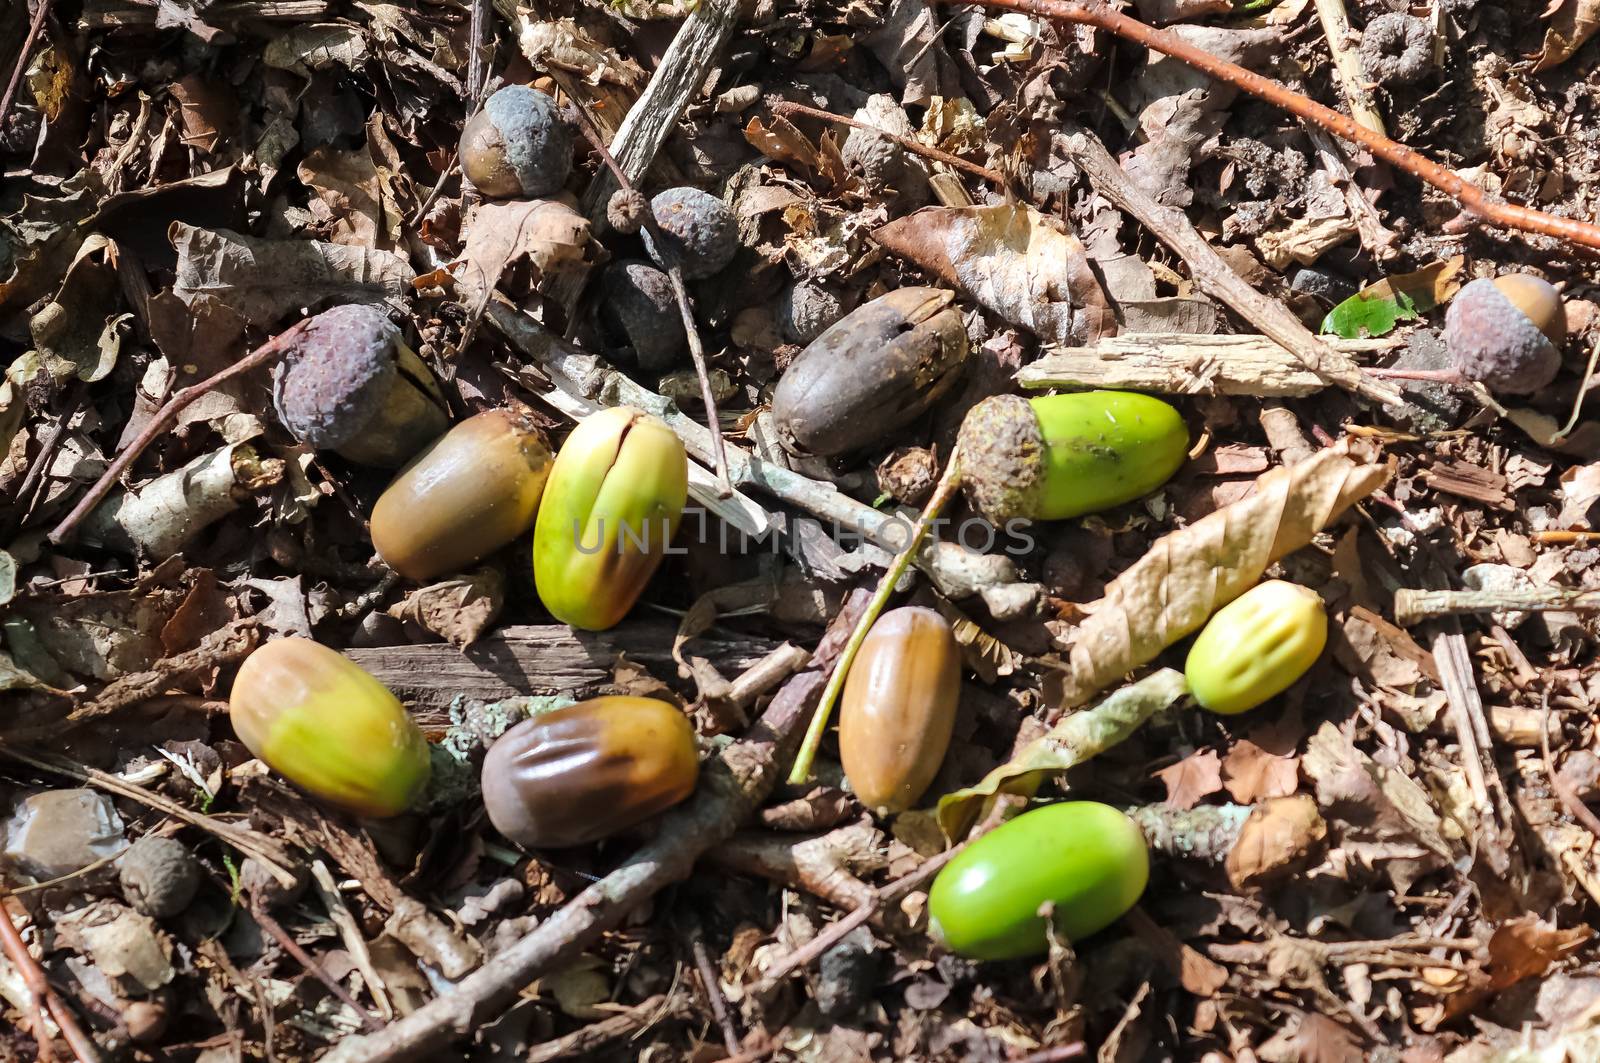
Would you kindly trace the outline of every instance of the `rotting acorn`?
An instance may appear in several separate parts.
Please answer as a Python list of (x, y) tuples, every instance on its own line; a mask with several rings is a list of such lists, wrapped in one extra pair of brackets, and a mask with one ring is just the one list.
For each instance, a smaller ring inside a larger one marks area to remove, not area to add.
[(423, 580), (461, 569), (510, 543), (531, 527), (553, 462), (549, 445), (526, 411), (498, 408), (481, 412), (455, 426), (414, 459), (383, 492), (374, 508), (370, 525), (373, 544), (383, 561), (408, 579)]
[(1314, 664), (1325, 648), (1329, 626), (1322, 597), (1308, 588), (1278, 579), (1258, 584), (1216, 612), (1196, 638), (1186, 660), (1185, 673), (1191, 692), (1201, 707), (1220, 714), (1236, 714), (1251, 710), (1287, 689)]
[(404, 811), (421, 792), (431, 774), (428, 743), (394, 694), (370, 674), (344, 656), (309, 639), (294, 637), (270, 641), (253, 652), (240, 667), (230, 694), (230, 714), (235, 733), (254, 756), (310, 794), (360, 815), (384, 818)]
[(786, 448), (800, 455), (832, 456), (874, 444), (925, 412), (955, 384), (967, 355), (968, 341), (960, 313), (952, 307), (953, 293), (927, 286), (897, 289), (858, 307), (821, 333), (789, 365), (772, 395), (772, 413), (779, 439)]
[(651, 211), (672, 259), (668, 259), (648, 228), (643, 230), (642, 237), (649, 256), (665, 270), (676, 263), (685, 279), (701, 279), (718, 273), (731, 262), (738, 249), (737, 224), (732, 213), (720, 199), (700, 189), (685, 186), (666, 189), (651, 199)]
[(601, 630), (614, 626), (627, 614), (658, 567), (677, 528), (687, 497), (687, 457), (680, 439), (664, 421), (633, 407), (616, 407), (588, 416), (575, 428), (557, 454), (537, 516), (533, 544), (533, 567), (537, 592), (548, 611), (559, 620), (579, 629)]
[(685, 715), (671, 704), (650, 698), (613, 696), (596, 698), (534, 716), (513, 726), (492, 745), (484, 761), (481, 776), (482, 794), (491, 823), (504, 837), (530, 848), (577, 846), (609, 837), (683, 800), (693, 791), (699, 771), (693, 731)]
[(336, 306), (312, 317), (274, 373), (273, 402), (282, 422), (299, 440), (315, 448), (331, 450), (356, 463), (389, 468), (398, 467), (447, 428), (449, 423), (442, 394), (430, 370), (406, 343), (400, 330), (380, 307), (361, 304)]
[(1039, 912), (1048, 903), (1055, 931), (1074, 943), (1110, 925), (1136, 904), (1148, 881), (1148, 847), (1137, 825), (1118, 809), (1096, 802), (1060, 802), (1029, 811), (976, 839), (939, 872), (930, 890), (927, 904), (932, 935), (953, 952), (973, 959), (998, 960), (1035, 956), (1048, 950), (1047, 920)]
[(525, 85), (507, 85), (486, 98), (482, 107), (464, 126), (459, 147), (459, 157), (464, 174), (483, 195), (494, 198), (548, 196), (560, 190), (566, 181), (572, 166), (572, 134), (551, 96)]
[(1160, 487), (1182, 466), (1188, 450), (1188, 432), (1180, 413), (1166, 402), (1136, 392), (1091, 391), (1028, 398), (1012, 395), (993, 396), (968, 412), (958, 438), (960, 473), (969, 499), (989, 520), (999, 524), (1014, 519), (1055, 520), (1096, 512), (1132, 501)]
[(602, 275), (599, 320), (608, 337), (631, 348), (640, 367), (646, 370), (661, 371), (671, 368), (685, 349), (687, 341), (681, 313), (668, 275), (650, 264), (635, 259), (610, 264)]
[(1543, 279), (1527, 274), (1509, 274), (1497, 278), (1476, 280), (1465, 286), (1452, 300), (1446, 315), (1444, 337), (1455, 371), (1466, 379), (1479, 381), (1491, 390), (1508, 394), (1531, 394), (1544, 388), (1558, 375), (1562, 362), (1560, 347), (1566, 341), (1567, 323), (1564, 303), (1558, 291)]
[(960, 651), (948, 622), (935, 610), (911, 605), (886, 612), (875, 621), (854, 659), (842, 690), (838, 743), (845, 773), (858, 797), (868, 808), (893, 813), (911, 808), (933, 780), (948, 750), (960, 694)]

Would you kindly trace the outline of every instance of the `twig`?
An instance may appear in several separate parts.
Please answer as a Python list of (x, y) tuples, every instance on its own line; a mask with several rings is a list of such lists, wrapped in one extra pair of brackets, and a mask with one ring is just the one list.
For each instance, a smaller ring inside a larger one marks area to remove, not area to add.
[(467, 99), (475, 104), (479, 101), (485, 83), (484, 72), (485, 33), (488, 22), (488, 10), (490, 5), (488, 0), (472, 0), (471, 5), (469, 27), (469, 63), (466, 90)]
[(1530, 537), (1534, 542), (1552, 544), (1569, 544), (1579, 542), (1585, 542), (1600, 539), (1600, 531), (1581, 529), (1572, 530), (1553, 530), (1533, 533)]
[(71, 537), (79, 524), (108, 493), (121, 475), (186, 407), (221, 384), (271, 363), (295, 342), (308, 323), (303, 320), (266, 342), (236, 362), (204, 380), (178, 391), (168, 399), (136, 437), (117, 457), (67, 516), (49, 533), (48, 538), (53, 545), (60, 546)]
[(148, 670), (125, 675), (107, 685), (96, 698), (73, 709), (64, 723), (71, 725), (110, 714), (141, 703), (168, 690), (182, 679), (211, 671), (217, 668), (242, 661), (258, 644), (257, 624), (253, 618), (246, 618), (209, 633), (196, 648), (159, 660)]
[(1166, 207), (1133, 182), (1094, 135), (1081, 127), (1073, 127), (1057, 140), (1084, 172), (1097, 191), (1131, 214), (1184, 259), (1198, 287), (1231, 307), (1261, 332), (1294, 355), (1302, 365), (1325, 380), (1383, 404), (1398, 404), (1403, 401), (1399, 391), (1364, 374), (1355, 362), (1312, 334), (1291, 310), (1254, 289), (1228, 265), (1181, 211)]
[(705, 945), (703, 931), (698, 926), (692, 934), (691, 945), (696, 970), (715, 1019), (723, 1034), (725, 1047), (730, 1055), (737, 1055), (742, 1049), (741, 1041), (729, 1010), (727, 1001), (719, 982), (718, 975)]
[(73, 389), (60, 416), (50, 433), (41, 440), (39, 450), (13, 497), (13, 505), (9, 514), (0, 524), (0, 541), (8, 541), (26, 518), (31, 506), (30, 502), (59, 446), (66, 436), (68, 424), (77, 411), (84, 393), (84, 385), (80, 382)]
[(1600, 250), (1600, 226), (1580, 220), (1563, 218), (1519, 205), (1491, 201), (1487, 193), (1441, 165), (1331, 109), (1262, 76), (1213, 55), (1168, 31), (1154, 29), (1112, 8), (1102, 0), (972, 0), (980, 6), (1017, 11), (1040, 18), (1093, 26), (1173, 57), (1364, 148), (1376, 156), (1450, 195), (1470, 214), (1493, 225), (1537, 233)]
[(1066, 1045), (1043, 1049), (1021, 1058), (1017, 1063), (1060, 1063), (1081, 1058), (1086, 1055), (1087, 1050), (1084, 1042), (1078, 1041)]
[[(756, 991), (758, 995), (792, 973), (809, 965), (859, 927), (867, 923), (882, 904), (930, 879), (970, 843), (970, 839), (926, 860), (912, 872), (873, 891), (869, 899), (819, 933), (810, 941), (778, 960), (768, 971)], [(974, 838), (980, 836), (985, 830), (974, 831)], [(985, 827), (998, 824), (998, 818)]]
[(1547, 691), (1542, 698), (1542, 707), (1546, 724), (1541, 727), (1540, 742), (1542, 760), (1552, 788), (1569, 814), (1600, 839), (1600, 820), (1577, 795), (1569, 781), (1555, 769), (1550, 750), (1548, 724), (1550, 712), (1549, 696)]
[(0, 948), (24, 981), (30, 1000), (30, 1023), (41, 1061), (49, 1063), (55, 1059), (54, 1048), (43, 1020), (43, 1011), (47, 1009), (79, 1063), (98, 1063), (101, 1057), (93, 1041), (85, 1035), (72, 1011), (50, 985), (42, 968), (29, 951), (19, 932), (5, 903), (9, 892), (0, 886)]
[(897, 554), (880, 579), (872, 599), (856, 626), (829, 679), (788, 777), (789, 784), (805, 783), (809, 778), (812, 764), (826, 730), (832, 711), (855, 657), (873, 624), (893, 593), (935, 520), (960, 486), (959, 450), (953, 450), (947, 461), (945, 470), (923, 510), (905, 545)]
[(1577, 390), (1571, 415), (1560, 431), (1552, 438), (1551, 443), (1558, 442), (1568, 436), (1577, 426), (1591, 380), (1595, 373), (1597, 362), (1600, 362), (1600, 337), (1596, 337), (1591, 346), (1591, 350), (1584, 376)]
[(556, 1039), (532, 1046), (522, 1055), (523, 1063), (552, 1063), (559, 1060), (575, 1060), (591, 1058), (593, 1054), (611, 1042), (631, 1034), (666, 1017), (680, 1015), (687, 1011), (687, 1003), (682, 997), (668, 993), (651, 997), (622, 1013), (603, 1019)]
[[(666, 265), (684, 328), (690, 353), (700, 384), (708, 429), (711, 435), (714, 465), (721, 497), (730, 497), (734, 491), (729, 476), (726, 448), (721, 429), (719, 414), (691, 301), (677, 256), (664, 237), (648, 203), (640, 221)], [(568, 114), (603, 161), (625, 193), (639, 194), (583, 112), (575, 107), (568, 107)]]
[[(702, 853), (729, 837), (776, 785), (788, 747), (824, 683), (819, 669), (829, 662), (825, 659), (786, 682), (750, 732), (704, 769), (695, 795), (661, 819), (655, 838), (609, 875), (585, 889), (558, 912), (455, 984), (454, 989), (372, 1035), (349, 1037), (323, 1058), (323, 1063), (383, 1063), (420, 1058), (435, 1058), (454, 1038), (471, 1035), (534, 978), (572, 958), (661, 889), (687, 876)], [(819, 658), (827, 658), (836, 633), (855, 622), (854, 601), (840, 613), (818, 651)]]
[(971, 162), (952, 154), (859, 120), (797, 103), (785, 101), (774, 101), (769, 105), (773, 113), (783, 116), (801, 115), (851, 127), (865, 131), (893, 142), (910, 152), (984, 179), (1002, 189), (1006, 187), (1006, 178), (997, 171)]
[(1387, 136), (1382, 116), (1367, 88), (1365, 72), (1358, 52), (1351, 42), (1352, 32), (1344, 0), (1316, 0), (1316, 10), (1331, 51), (1336, 73), (1348, 105), (1356, 122), (1380, 136)]
[(331, 977), (287, 932), (256, 896), (251, 896), (251, 916), (288, 954), (358, 1017), (364, 1029), (371, 1032), (381, 1028), (381, 1023), (371, 1012), (356, 1001), (341, 983)]
[(1481, 812), (1489, 819), (1491, 829), (1480, 832), (1480, 845), (1488, 865), (1498, 876), (1509, 876), (1513, 871), (1512, 855), (1501, 835), (1501, 830), (1512, 830), (1516, 821), (1492, 755), (1493, 741), (1476, 681), (1466, 640), (1455, 620), (1448, 620), (1449, 629), (1440, 631), (1433, 640), (1431, 648), (1442, 682), (1470, 788)]
[(1426, 590), (1405, 588), (1396, 590), (1394, 597), (1395, 621), (1402, 626), (1409, 626), (1434, 618), (1481, 613), (1520, 611), (1535, 612), (1600, 610), (1600, 591), (1546, 587), (1528, 591), (1456, 590)]
[(16, 63), (0, 103), (0, 128), (4, 128), (9, 117), (18, 87), (29, 60), (31, 52), (50, 10), (52, 0), (36, 0), (37, 6), (17, 58)]

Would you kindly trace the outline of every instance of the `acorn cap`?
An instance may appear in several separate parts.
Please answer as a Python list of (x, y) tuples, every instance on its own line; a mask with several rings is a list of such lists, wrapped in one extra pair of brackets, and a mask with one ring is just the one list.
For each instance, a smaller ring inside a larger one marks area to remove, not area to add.
[(1547, 282), (1528, 275), (1514, 274), (1492, 279), (1481, 279), (1471, 282), (1458, 293), (1447, 310), (1444, 337), (1454, 368), (1466, 378), (1480, 382), (1493, 391), (1526, 395), (1541, 390), (1555, 378), (1562, 364), (1558, 345), (1565, 341), (1567, 325), (1564, 305), (1558, 292)]
[(989, 520), (999, 524), (1016, 516), (1033, 514), (1040, 509), (1045, 485), (1046, 466), (1043, 459), (1046, 443), (1038, 417), (1028, 398), (1006, 394), (984, 399), (966, 415), (959, 433), (958, 448), (963, 483), (971, 503)]

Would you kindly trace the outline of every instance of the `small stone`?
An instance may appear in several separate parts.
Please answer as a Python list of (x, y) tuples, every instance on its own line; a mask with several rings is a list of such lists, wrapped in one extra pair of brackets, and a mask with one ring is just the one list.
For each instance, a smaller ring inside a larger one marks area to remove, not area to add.
[(37, 881), (45, 881), (73, 873), (101, 860), (117, 856), (127, 848), (123, 823), (110, 798), (94, 790), (85, 788), (39, 792), (24, 799), (0, 830), (5, 845), (0, 858)]
[[(1468, 408), (1468, 394), (1461, 388), (1437, 382), (1399, 379), (1395, 381), (1409, 401), (1392, 409), (1396, 416), (1414, 430), (1425, 432), (1445, 431), (1457, 425), (1466, 415)], [(1431, 330), (1419, 329), (1410, 334), (1408, 344), (1393, 364), (1393, 368), (1409, 370), (1446, 370), (1452, 368), (1451, 356), (1439, 335)]]
[(186, 908), (193, 899), (200, 882), (199, 866), (189, 849), (176, 839), (147, 835), (134, 843), (121, 859), (119, 877), (125, 898), (139, 912), (157, 918), (171, 917)]
[(839, 295), (831, 290), (815, 283), (802, 281), (786, 287), (780, 296), (776, 313), (776, 321), (784, 338), (795, 344), (809, 344), (846, 314), (846, 305)]
[(870, 931), (859, 926), (821, 956), (815, 995), (816, 1004), (823, 1016), (834, 1019), (845, 1017), (859, 1009), (875, 992), (882, 964), (875, 952), (877, 947)]

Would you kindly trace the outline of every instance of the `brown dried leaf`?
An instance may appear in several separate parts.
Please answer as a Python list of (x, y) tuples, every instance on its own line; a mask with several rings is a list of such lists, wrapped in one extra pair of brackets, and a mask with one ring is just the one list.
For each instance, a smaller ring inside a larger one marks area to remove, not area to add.
[(578, 279), (586, 276), (605, 253), (592, 238), (589, 220), (567, 203), (557, 200), (483, 202), (467, 221), (461, 258), (456, 266), (461, 297), (473, 306), (496, 287), (505, 269), (525, 257), (538, 272), (536, 287), (545, 291), (557, 277), (570, 276)]
[(1049, 342), (1078, 346), (1117, 334), (1117, 325), (1106, 295), (1090, 266), (1083, 244), (1059, 222), (1027, 206), (999, 205), (978, 207), (928, 207), (876, 229), (872, 236), (888, 250), (908, 259), (961, 289), (993, 313)]
[(747, 141), (760, 152), (777, 161), (800, 166), (811, 171), (818, 168), (818, 150), (803, 133), (784, 117), (774, 115), (766, 117), (771, 124), (767, 125), (761, 117), (752, 118), (744, 130)]
[(1295, 795), (1267, 801), (1252, 810), (1226, 860), (1226, 868), (1230, 883), (1237, 889), (1246, 889), (1260, 884), (1283, 870), (1299, 865), (1310, 849), (1326, 836), (1327, 826), (1310, 795)]
[(1443, 1002), (1446, 1016), (1452, 1018), (1469, 1013), (1493, 994), (1501, 992), (1527, 979), (1542, 977), (1553, 965), (1585, 944), (1593, 934), (1592, 929), (1581, 924), (1565, 930), (1530, 913), (1504, 923), (1496, 928), (1488, 943), (1488, 958), (1483, 969), (1471, 972), (1462, 991), (1451, 995)]
[(1058, 705), (1076, 706), (1202, 626), (1214, 611), (1257, 583), (1269, 564), (1308, 543), (1351, 505), (1385, 484), (1391, 468), (1374, 464), (1351, 445), (1343, 444), (1322, 451), (1298, 464), (1269, 471), (1256, 480), (1256, 492), (1156, 541), (1146, 555), (1111, 582), (1102, 598), (1087, 608), (1091, 615), (1069, 635), (1069, 671), (1049, 678), (1047, 692)]
[(316, 194), (307, 205), (330, 241), (337, 244), (368, 248), (394, 249), (399, 239), (402, 218), (391, 191), (366, 150), (341, 151), (325, 146), (312, 151), (298, 166), (298, 177)]
[(460, 577), (426, 586), (410, 593), (404, 600), (390, 607), (387, 613), (394, 618), (415, 623), (459, 647), (467, 646), (478, 639), (497, 619), (505, 603), (505, 579), (499, 569), (484, 567)]
[(1222, 787), (1219, 758), (1214, 749), (1203, 749), (1155, 773), (1165, 784), (1167, 791), (1166, 803), (1180, 810), (1190, 810), (1203, 798), (1219, 791)]
[(1540, 71), (1557, 66), (1573, 56), (1600, 27), (1600, 0), (1561, 0), (1554, 10), (1551, 23), (1547, 29), (1542, 51), (1534, 69)]
[(1296, 792), (1298, 781), (1299, 757), (1275, 755), (1248, 739), (1240, 739), (1235, 743), (1222, 764), (1226, 788), (1234, 800), (1242, 804), (1252, 804), (1265, 799), (1286, 797)]

